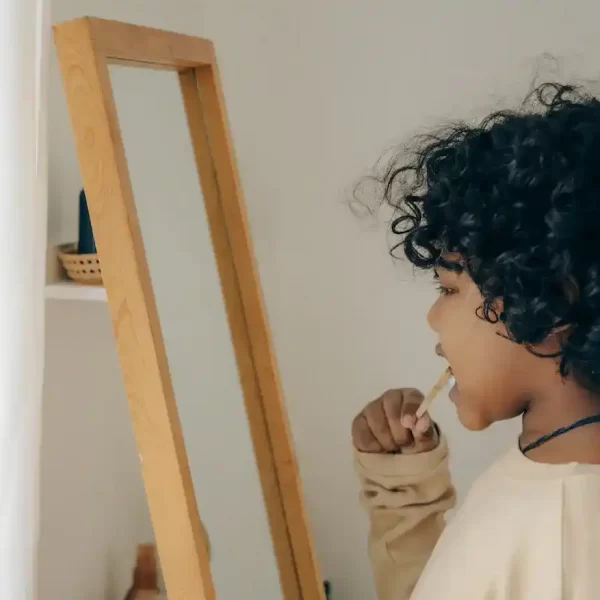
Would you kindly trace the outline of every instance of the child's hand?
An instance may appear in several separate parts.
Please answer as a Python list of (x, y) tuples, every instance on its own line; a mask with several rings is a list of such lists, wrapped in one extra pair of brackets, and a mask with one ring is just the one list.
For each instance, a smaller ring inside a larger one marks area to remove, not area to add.
[(412, 389), (399, 389), (386, 392), (383, 396), (367, 405), (354, 420), (352, 427), (353, 444), (358, 451), (369, 453), (418, 453), (427, 452), (437, 447), (439, 441), (436, 429), (428, 414), (417, 420), (415, 414), (423, 399), (423, 395), (418, 390)]

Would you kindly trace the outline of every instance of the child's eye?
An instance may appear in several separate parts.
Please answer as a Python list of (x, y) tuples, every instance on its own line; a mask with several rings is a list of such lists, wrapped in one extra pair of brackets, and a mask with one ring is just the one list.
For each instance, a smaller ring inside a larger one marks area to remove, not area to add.
[(436, 287), (438, 291), (438, 293), (442, 296), (448, 296), (452, 295), (457, 292), (456, 291), (455, 289), (444, 286), (440, 284), (439, 283)]

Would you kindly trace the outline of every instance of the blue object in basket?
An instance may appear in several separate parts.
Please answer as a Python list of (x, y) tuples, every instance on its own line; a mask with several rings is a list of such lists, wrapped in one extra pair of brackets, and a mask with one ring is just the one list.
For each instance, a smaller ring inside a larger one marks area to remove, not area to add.
[(81, 190), (79, 197), (79, 226), (78, 249), (78, 254), (96, 254), (97, 250), (92, 228), (87, 202), (86, 198), (85, 191)]

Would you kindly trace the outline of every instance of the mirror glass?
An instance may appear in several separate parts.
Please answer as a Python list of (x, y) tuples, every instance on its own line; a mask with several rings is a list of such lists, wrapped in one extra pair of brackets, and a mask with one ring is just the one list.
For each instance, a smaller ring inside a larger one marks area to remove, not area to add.
[(142, 236), (148, 263), (200, 516), (209, 538), (212, 571), (217, 598), (245, 598), (251, 588), (254, 598), (276, 599), (282, 597), (277, 567), (222, 295), (177, 73), (111, 65), (110, 74)]

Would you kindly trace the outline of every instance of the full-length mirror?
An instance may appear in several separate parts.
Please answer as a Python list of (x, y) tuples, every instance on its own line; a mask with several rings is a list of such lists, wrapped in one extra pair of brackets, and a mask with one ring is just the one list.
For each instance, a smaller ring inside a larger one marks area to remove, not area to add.
[[(110, 65), (110, 77), (131, 183), (171, 378), (199, 513), (210, 543), (211, 568), (217, 598), (243, 597), (250, 586), (257, 598), (282, 598), (275, 556), (246, 414), (226, 313), (178, 78), (175, 72)], [(232, 577), (232, 565), (237, 575)]]
[(301, 488), (262, 300), (229, 136), (212, 43), (202, 39), (120, 23), (81, 18), (55, 27), (55, 40), (106, 291), (155, 535), (169, 600), (250, 598), (276, 600), (322, 599), (323, 585), (318, 572), (302, 500)]

